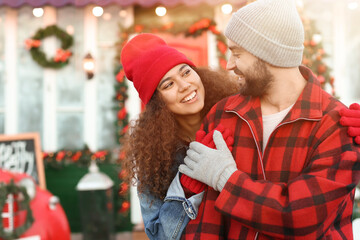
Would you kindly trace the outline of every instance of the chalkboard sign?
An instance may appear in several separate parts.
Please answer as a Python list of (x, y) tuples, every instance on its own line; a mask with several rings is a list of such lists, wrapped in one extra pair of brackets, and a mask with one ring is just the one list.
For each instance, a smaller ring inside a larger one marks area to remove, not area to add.
[(46, 189), (44, 169), (42, 158), (40, 142), (39, 133), (24, 133), (26, 134), (8, 135), (0, 135), (0, 168), (15, 172), (25, 173), (33, 177), (42, 189)]

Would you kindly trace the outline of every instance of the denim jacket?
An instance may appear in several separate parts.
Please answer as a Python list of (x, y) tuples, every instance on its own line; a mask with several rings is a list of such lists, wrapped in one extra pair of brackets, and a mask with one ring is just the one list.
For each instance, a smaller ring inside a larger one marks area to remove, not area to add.
[(195, 219), (197, 215), (199, 206), (203, 198), (204, 192), (194, 195), (187, 199), (184, 192), (179, 179), (179, 171), (170, 185), (164, 200), (154, 197), (150, 194), (144, 193), (139, 194), (142, 215), (147, 236), (151, 239), (161, 240), (176, 239), (180, 239), (183, 231), (191, 219)]

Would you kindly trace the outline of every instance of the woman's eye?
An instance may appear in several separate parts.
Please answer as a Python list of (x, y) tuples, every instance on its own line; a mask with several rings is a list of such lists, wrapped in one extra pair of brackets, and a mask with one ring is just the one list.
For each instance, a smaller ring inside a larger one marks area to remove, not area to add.
[(173, 82), (170, 82), (164, 85), (164, 89), (166, 89), (173, 85)]
[(190, 74), (191, 72), (191, 70), (190, 69), (186, 69), (183, 74), (183, 76), (186, 76)]

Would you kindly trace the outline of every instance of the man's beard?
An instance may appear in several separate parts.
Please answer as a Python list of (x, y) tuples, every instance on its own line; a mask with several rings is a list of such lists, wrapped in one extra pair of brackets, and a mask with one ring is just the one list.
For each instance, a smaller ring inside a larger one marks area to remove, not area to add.
[(266, 67), (266, 66), (265, 62), (260, 59), (258, 59), (253, 65), (250, 69), (246, 70), (243, 74), (245, 78), (245, 83), (241, 86), (240, 87), (240, 94), (245, 96), (249, 96), (260, 97), (264, 95), (270, 86), (272, 81), (273, 81), (273, 76)]

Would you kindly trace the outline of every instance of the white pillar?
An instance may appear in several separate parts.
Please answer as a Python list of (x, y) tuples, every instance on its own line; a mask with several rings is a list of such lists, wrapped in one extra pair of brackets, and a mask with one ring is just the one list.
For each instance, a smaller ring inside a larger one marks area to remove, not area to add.
[[(45, 68), (43, 74), (43, 104), (44, 109), (43, 114), (43, 145), (45, 151), (57, 151), (57, 102), (56, 95), (57, 97), (56, 74), (56, 70), (49, 68)], [(49, 6), (44, 7), (43, 23), (44, 27), (56, 24), (56, 8)], [(50, 53), (46, 55), (49, 57), (55, 55), (56, 49), (56, 38), (45, 38), (42, 42), (45, 53)]]
[(88, 80), (84, 74), (85, 83), (84, 96), (84, 139), (85, 143), (87, 144), (91, 151), (96, 151), (98, 146), (97, 145), (97, 132), (98, 128), (96, 118), (97, 120), (97, 77), (96, 73), (97, 47), (97, 18), (92, 14), (92, 10), (95, 5), (89, 5), (84, 8), (84, 58), (87, 53), (91, 54), (95, 61), (94, 77)]
[[(129, 115), (129, 121), (131, 125), (131, 121), (137, 119), (141, 111), (141, 102), (138, 96), (136, 89), (134, 87), (132, 82), (127, 81), (128, 87), (127, 94), (128, 92), (128, 98), (125, 104), (127, 110)], [(130, 197), (131, 207), (130, 211), (131, 221), (134, 225), (142, 223), (142, 219), (139, 200), (136, 187), (131, 185), (130, 190)], [(134, 23), (134, 11), (132, 6), (122, 9), (123, 14), (121, 23), (123, 28), (126, 28), (130, 26)]]
[(18, 93), (16, 68), (17, 62), (17, 32), (18, 28), (17, 19), (17, 11), (11, 8), (7, 8), (6, 12), (4, 28), (5, 27), (4, 33), (5, 32), (4, 54), (5, 62), (5, 98), (4, 115), (5, 115), (4, 122), (5, 120), (4, 133), (7, 134), (16, 134), (18, 131)]
[(219, 66), (219, 60), (217, 54), (217, 44), (216, 35), (209, 31), (207, 31), (207, 36), (208, 54), (208, 66), (212, 69), (217, 69)]
[[(133, 87), (133, 83), (127, 80), (128, 88), (128, 98), (125, 105), (129, 115), (129, 121), (136, 120), (138, 117), (141, 111), (141, 102), (137, 92), (134, 86)], [(131, 212), (131, 222), (134, 224), (138, 224), (142, 222), (142, 218), (141, 214), (139, 198), (138, 199), (137, 191), (136, 187), (132, 186), (131, 186), (130, 190)]]

